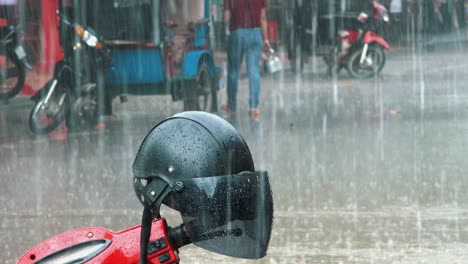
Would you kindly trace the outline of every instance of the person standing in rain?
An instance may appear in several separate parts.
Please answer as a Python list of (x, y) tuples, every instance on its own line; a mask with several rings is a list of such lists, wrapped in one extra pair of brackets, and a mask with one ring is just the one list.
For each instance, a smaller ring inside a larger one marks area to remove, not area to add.
[(266, 11), (267, 5), (266, 0), (224, 0), (224, 18), (226, 25), (229, 25), (228, 52), (227, 104), (224, 106), (227, 113), (225, 117), (229, 119), (235, 115), (237, 106), (237, 101), (238, 83), (243, 56), (245, 55), (249, 82), (249, 114), (252, 119), (257, 120), (260, 116), (259, 104), (260, 96), (260, 59), (263, 47), (270, 49), (270, 45), (267, 36), (267, 22)]
[(389, 37), (393, 40), (395, 41), (399, 41), (401, 37), (403, 31), (402, 24), (402, 0), (392, 0), (390, 4), (390, 9), (389, 7), (392, 24), (392, 33)]

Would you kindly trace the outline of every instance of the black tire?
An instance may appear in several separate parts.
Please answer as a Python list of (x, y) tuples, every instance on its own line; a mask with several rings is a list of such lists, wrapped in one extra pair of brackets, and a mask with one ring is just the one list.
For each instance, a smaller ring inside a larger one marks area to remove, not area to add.
[[(70, 96), (66, 87), (58, 85), (55, 89), (49, 100), (48, 105), (45, 105), (45, 95), (36, 102), (31, 111), (29, 118), (29, 126), (32, 132), (36, 134), (46, 134), (57, 128), (64, 120), (69, 111), (69, 105)], [(45, 85), (50, 86), (53, 82), (51, 81)]]
[(97, 124), (99, 120), (99, 112), (96, 91), (94, 87), (94, 90), (85, 96), (80, 96), (73, 102), (68, 115), (66, 116), (67, 126), (69, 129), (79, 131), (77, 130), (85, 129), (94, 128)]
[(377, 45), (369, 45), (367, 53), (367, 59), (371, 60), (371, 64), (361, 65), (360, 60), (362, 49), (358, 49), (351, 53), (347, 62), (346, 68), (351, 77), (355, 78), (364, 79), (372, 78), (378, 75), (384, 66), (386, 61), (385, 53), (382, 47)]
[(213, 79), (210, 73), (208, 64), (205, 62), (203, 60), (199, 66), (196, 82), (196, 95), (192, 98), (184, 99), (184, 111), (196, 111), (215, 112), (217, 109), (217, 99), (215, 86), (213, 84)]
[(6, 100), (11, 98), (17, 95), (21, 90), (24, 84), (25, 80), (25, 70), (23, 65), (18, 57), (8, 52), (5, 56), (5, 63), (0, 65), (0, 100)]

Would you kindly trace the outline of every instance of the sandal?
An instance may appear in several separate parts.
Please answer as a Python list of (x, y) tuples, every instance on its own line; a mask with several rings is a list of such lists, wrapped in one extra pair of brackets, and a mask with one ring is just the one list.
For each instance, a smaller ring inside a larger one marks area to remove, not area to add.
[(257, 108), (252, 108), (254, 109), (250, 109), (249, 112), (250, 118), (256, 121), (258, 121), (260, 117), (260, 110)]

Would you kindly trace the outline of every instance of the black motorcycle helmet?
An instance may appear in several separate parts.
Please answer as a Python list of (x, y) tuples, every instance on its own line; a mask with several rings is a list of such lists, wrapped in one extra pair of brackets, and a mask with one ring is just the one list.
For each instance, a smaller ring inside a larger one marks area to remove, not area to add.
[[(244, 258), (259, 258), (265, 256), (270, 237), (273, 214), (272, 196), (267, 172), (255, 172), (253, 160), (248, 146), (236, 129), (223, 119), (215, 115), (204, 112), (184, 112), (164, 120), (152, 129), (141, 145), (133, 165), (134, 178), (133, 183), (136, 194), (145, 208), (142, 227), (150, 226), (152, 218), (159, 218), (160, 205), (164, 204), (180, 212), (187, 232), (193, 243), (203, 248), (225, 255)], [(142, 234), (142, 249), (147, 240)]]

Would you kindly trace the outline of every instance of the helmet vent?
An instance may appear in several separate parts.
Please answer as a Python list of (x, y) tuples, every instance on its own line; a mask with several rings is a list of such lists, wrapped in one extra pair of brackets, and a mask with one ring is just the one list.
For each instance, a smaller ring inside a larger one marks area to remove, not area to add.
[(148, 185), (149, 181), (146, 179), (139, 179), (139, 180), (141, 184), (141, 185), (146, 187)]

